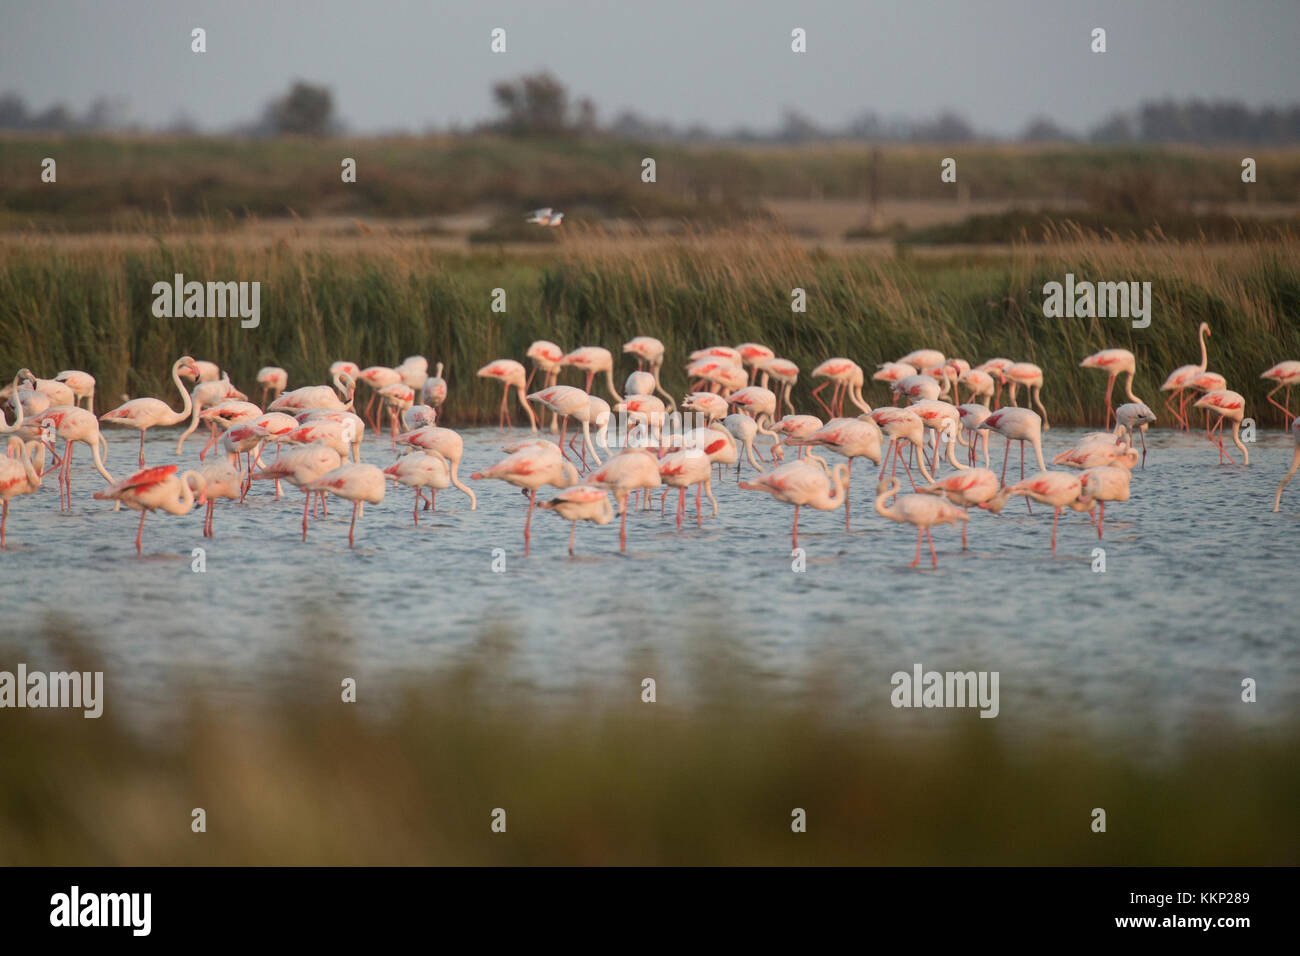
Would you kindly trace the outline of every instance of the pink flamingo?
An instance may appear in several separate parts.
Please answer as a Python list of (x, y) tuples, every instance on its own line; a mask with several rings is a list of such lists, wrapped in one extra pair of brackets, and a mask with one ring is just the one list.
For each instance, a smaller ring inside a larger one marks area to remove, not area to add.
[(993, 378), (996, 384), (996, 393), (994, 399), (994, 410), (1001, 409), (1000, 401), (1002, 389), (1008, 381), (1005, 371), (1014, 364), (1009, 358), (995, 357), (976, 366), (971, 370), (987, 373)]
[(590, 394), (595, 375), (603, 371), (606, 378), (608, 390), (616, 403), (621, 403), (623, 399), (616, 389), (613, 377), (613, 356), (608, 350), (600, 347), (586, 346), (574, 350), (563, 357), (563, 364), (578, 369), (586, 375), (586, 391)]
[(526, 398), (526, 379), (524, 367), (519, 362), (509, 359), (498, 359), (481, 368), (476, 372), (476, 376), (495, 380), (504, 385), (499, 417), (499, 429), (503, 431), (512, 426), (508, 406), (508, 398), (511, 387), (517, 391), (519, 402), (524, 409), (530, 421), (532, 431), (537, 432), (537, 420)]
[(1220, 417), (1216, 427), (1219, 433), (1217, 442), (1220, 452), (1220, 465), (1226, 455), (1230, 463), (1236, 463), (1224, 449), (1222, 435), (1223, 423), (1228, 420), (1233, 421), (1233, 441), (1242, 452), (1244, 465), (1249, 466), (1249, 456), (1247, 448), (1240, 440), (1239, 433), (1244, 414), (1245, 398), (1232, 390), (1218, 390), (1207, 393), (1195, 403), (1194, 408), (1204, 408)]
[(1109, 374), (1105, 397), (1107, 412), (1105, 427), (1109, 427), (1114, 411), (1112, 404), (1112, 392), (1118, 376), (1126, 373), (1125, 394), (1131, 402), (1137, 403), (1141, 401), (1132, 393), (1132, 384), (1136, 368), (1136, 358), (1131, 351), (1116, 348), (1099, 351), (1082, 360), (1081, 367), (1101, 369)]
[(1040, 471), (1047, 471), (1042, 452), (1041, 440), (1042, 422), (1038, 414), (1027, 408), (1009, 407), (994, 411), (984, 420), (983, 425), (1001, 434), (1007, 440), (1001, 479), (1005, 483), (1006, 468), (1011, 440), (1019, 440), (1021, 447), (1021, 458), (1022, 480), (1024, 476), (1024, 442), (1029, 441), (1035, 451)]
[(303, 490), (305, 496), (302, 523), (302, 540), (306, 542), (308, 523), (308, 507), (311, 502), (312, 494), (307, 486), (324, 475), (340, 467), (343, 461), (342, 457), (338, 452), (324, 444), (319, 442), (291, 449), (283, 453), (277, 460), (251, 475), (251, 480), (284, 480)]
[(436, 452), (429, 452), (417, 450), (404, 455), (391, 465), (384, 469), (384, 474), (395, 482), (412, 487), (415, 493), (413, 509), (413, 524), (418, 527), (419, 506), (423, 499), (421, 489), (426, 487), (431, 489), (431, 493), (451, 486), (450, 468), (446, 459)]
[(389, 385), (401, 383), (401, 374), (395, 368), (383, 366), (371, 366), (361, 370), (357, 379), (371, 388), (371, 394), (363, 416), (367, 419), (377, 435), (382, 431), (373, 410), (381, 389)]
[(918, 467), (927, 482), (934, 480), (925, 463), (924, 438), (925, 425), (920, 416), (910, 408), (894, 407), (883, 407), (873, 411), (869, 416), (880, 428), (884, 436), (890, 439), (883, 461), (888, 462), (893, 458), (891, 477), (895, 475), (898, 464), (901, 460), (914, 490), (916, 486), (907, 461), (902, 461), (900, 443), (905, 442), (912, 444), (915, 450)]
[(623, 345), (624, 353), (636, 356), (639, 371), (643, 366), (655, 380), (655, 392), (663, 397), (670, 411), (676, 411), (676, 405), (673, 398), (661, 385), (661, 371), (665, 355), (665, 346), (659, 339), (648, 336), (638, 336)]
[(183, 446), (188, 437), (197, 429), (201, 415), (204, 409), (229, 401), (246, 401), (247, 396), (237, 390), (228, 379), (199, 383), (194, 386), (191, 393), (192, 414), (190, 424), (177, 440), (176, 455), (181, 454)]
[(189, 371), (196, 377), (199, 373), (194, 359), (189, 356), (182, 356), (172, 365), (172, 378), (182, 397), (183, 409), (175, 413), (164, 401), (149, 397), (134, 399), (102, 415), (99, 421), (137, 428), (140, 432), (139, 461), (141, 468), (145, 467), (144, 448), (145, 434), (149, 427), (175, 425), (189, 417), (192, 409), (192, 401), (190, 393), (181, 382), (182, 372)]
[(798, 440), (791, 440), (791, 444), (825, 447), (847, 458), (847, 470), (844, 493), (845, 529), (850, 531), (850, 496), (853, 462), (856, 457), (865, 457), (879, 467), (882, 461), (882, 430), (868, 415), (858, 418), (836, 418)]
[(919, 371), (944, 365), (946, 360), (942, 352), (932, 349), (918, 349), (896, 360), (898, 364), (910, 365)]
[(775, 358), (775, 352), (770, 348), (759, 343), (747, 342), (735, 347), (740, 356), (742, 363), (750, 368), (749, 384), (754, 384), (757, 380), (758, 373), (762, 364)]
[[(813, 396), (826, 411), (829, 417), (843, 417), (843, 401), (845, 396), (864, 413), (869, 413), (872, 409), (862, 396), (861, 389), (865, 380), (863, 371), (859, 365), (845, 358), (836, 357), (827, 360), (816, 367), (810, 375), (814, 378), (824, 378), (828, 380), (812, 390)], [(819, 393), (829, 384), (834, 385), (830, 406), (821, 400)]]
[(676, 519), (677, 531), (681, 530), (682, 514), (685, 508), (686, 489), (693, 485), (697, 487), (697, 527), (702, 527), (701, 504), (701, 489), (711, 500), (714, 518), (718, 512), (717, 502), (711, 490), (712, 462), (706, 450), (695, 448), (689, 448), (669, 454), (659, 461), (659, 470), (662, 484), (679, 489), (679, 497)]
[(227, 461), (217, 461), (202, 466), (197, 473), (203, 478), (202, 490), (206, 505), (203, 532), (204, 537), (213, 537), (213, 518), (216, 498), (240, 500), (245, 482), (245, 476), (233, 465)]
[(1041, 427), (1044, 431), (1050, 429), (1045, 408), (1041, 401), (1041, 391), (1044, 379), (1043, 371), (1039, 366), (1026, 362), (1017, 362), (1007, 367), (1002, 373), (1009, 382), (1009, 400), (1013, 406), (1017, 406), (1016, 397), (1018, 386), (1025, 386), (1027, 395), (1027, 407), (1032, 403), (1037, 405), (1041, 418)]
[(1116, 409), (1115, 414), (1117, 423), (1124, 426), (1130, 435), (1135, 433), (1140, 436), (1142, 444), (1142, 465), (1144, 469), (1146, 453), (1145, 436), (1148, 426), (1156, 421), (1156, 415), (1145, 403), (1137, 402), (1123, 404)]
[[(1206, 371), (1208, 362), (1206, 340), (1211, 334), (1209, 325), (1203, 321), (1198, 328), (1198, 335), (1201, 351), (1201, 360), (1199, 365), (1184, 365), (1174, 370), (1160, 387), (1160, 391), (1171, 393), (1164, 403), (1166, 408), (1180, 423), (1180, 427), (1187, 431), (1188, 424), (1184, 414), (1182, 393), (1189, 387), (1191, 381)], [(1179, 406), (1176, 410), (1171, 404), (1174, 398), (1179, 398)]]
[[(967, 523), (969, 517), (965, 511), (955, 506), (943, 497), (924, 494), (898, 494), (899, 482), (895, 477), (878, 485), (875, 509), (880, 516), (899, 523), (909, 523), (917, 527), (917, 542), (916, 555), (908, 567), (915, 567), (919, 564), (922, 533), (928, 542), (932, 556), (932, 568), (937, 568), (937, 554), (934, 547), (930, 529), (941, 524)], [(895, 504), (887, 506), (884, 502), (892, 497)]]
[(581, 519), (597, 525), (608, 525), (613, 519), (613, 510), (608, 494), (605, 490), (587, 485), (580, 485), (562, 491), (556, 497), (549, 500), (537, 502), (538, 507), (554, 511), (564, 519), (571, 521), (571, 532), (569, 542), (569, 555), (574, 555), (574, 543), (576, 531), (576, 523)]
[(212, 362), (203, 360), (195, 360), (193, 369), (186, 368), (181, 370), (181, 378), (198, 383), (213, 382), (221, 379), (221, 371), (218, 365)]
[[(1288, 427), (1292, 420), (1292, 416), (1289, 410), (1289, 393), (1292, 386), (1300, 386), (1300, 361), (1288, 360), (1279, 363), (1260, 375), (1261, 379), (1277, 383), (1266, 395), (1268, 401), (1284, 413), (1284, 427)], [(1272, 397), (1275, 393), (1285, 387), (1285, 404), (1280, 404)]]
[(109, 484), (113, 484), (115, 480), (107, 470), (101, 452), (101, 445), (106, 455), (107, 445), (100, 431), (99, 424), (93, 412), (74, 405), (64, 406), (55, 406), (45, 410), (36, 421), (41, 429), (50, 428), (57, 437), (65, 440), (65, 451), (59, 473), (60, 495), (60, 508), (71, 509), (71, 466), (74, 443), (79, 442), (86, 444), (91, 450), (94, 467)]
[(444, 365), (440, 362), (436, 365), (434, 374), (426, 380), (421, 390), (423, 401), (435, 409), (440, 409), (447, 399), (448, 393), (448, 385), (443, 376)]
[(589, 483), (612, 491), (617, 502), (620, 516), (620, 551), (626, 551), (626, 532), (627, 500), (631, 492), (662, 486), (662, 481), (657, 460), (654, 455), (637, 448), (628, 448), (606, 460), (603, 466), (590, 476)]
[(524, 529), (525, 557), (529, 555), (531, 517), (535, 503), (537, 489), (545, 484), (560, 488), (569, 487), (580, 483), (580, 477), (573, 465), (549, 448), (542, 446), (530, 446), (522, 449), (484, 470), (474, 472), (471, 476), (472, 480), (498, 479), (529, 491), (529, 505)]
[(761, 362), (758, 367), (761, 372), (758, 384), (766, 388), (771, 380), (779, 385), (778, 394), (778, 406), (787, 408), (792, 415), (796, 412), (791, 399), (792, 388), (798, 383), (799, 369), (797, 364), (787, 359), (777, 357)]
[[(970, 468), (917, 489), (922, 494), (941, 494), (951, 503), (967, 509), (972, 506), (983, 506), (995, 497), (1000, 487), (998, 476), (987, 468)], [(962, 545), (964, 551), (967, 546), (967, 525), (963, 522), (962, 531)]]
[(273, 401), (281, 395), (287, 387), (288, 375), (284, 368), (272, 366), (267, 366), (260, 369), (257, 374), (256, 381), (262, 388), (262, 405), (266, 405), (269, 395)]
[(359, 510), (363, 503), (379, 504), (383, 501), (386, 489), (386, 481), (383, 472), (376, 466), (366, 463), (341, 465), (303, 486), (308, 491), (317, 490), (327, 492), (352, 501), (353, 505), (349, 536), (349, 546), (354, 548), (354, 533)]
[(1121, 467), (1102, 466), (1086, 470), (1080, 476), (1082, 497), (1098, 503), (1099, 511), (1096, 524), (1099, 540), (1103, 535), (1103, 526), (1106, 501), (1127, 502), (1130, 496), (1131, 470)]
[(1065, 472), (1043, 471), (1037, 475), (1002, 489), (986, 506), (993, 513), (1000, 513), (1010, 496), (1021, 495), (1055, 508), (1050, 553), (1055, 554), (1057, 526), (1062, 509), (1067, 506), (1077, 510), (1088, 510), (1090, 502), (1081, 501), (1082, 486), (1079, 478)]
[(79, 404), (81, 399), (86, 399), (86, 410), (93, 412), (96, 379), (88, 373), (80, 370), (66, 370), (59, 373), (55, 378), (70, 388), (74, 394), (76, 401), (72, 404)]
[(197, 471), (187, 471), (178, 477), (176, 464), (144, 469), (103, 490), (95, 493), (94, 498), (98, 500), (115, 500), (141, 513), (136, 540), (137, 554), (142, 554), (142, 533), (146, 514), (159, 509), (180, 516), (189, 513), (196, 502), (195, 490), (198, 494), (197, 503), (204, 504), (206, 500), (204, 492), (205, 480)]
[(556, 385), (528, 395), (528, 400), (537, 402), (553, 412), (562, 422), (559, 446), (563, 452), (568, 419), (572, 418), (581, 425), (583, 436), (582, 467), (586, 469), (586, 455), (589, 450), (597, 466), (602, 462), (592, 444), (590, 430), (592, 409), (589, 394), (581, 389), (571, 386)]
[(778, 500), (794, 506), (794, 517), (792, 533), (792, 549), (798, 549), (798, 520), (800, 507), (810, 507), (823, 511), (835, 510), (844, 502), (848, 465), (836, 464), (828, 475), (824, 466), (807, 461), (795, 461), (784, 464), (749, 481), (740, 481), (739, 488), (767, 492)]
[(340, 370), (331, 373), (333, 385), (306, 386), (282, 393), (267, 407), (267, 411), (275, 411), (293, 414), (307, 410), (346, 411), (352, 409), (354, 402), (355, 378), (345, 371)]
[[(471, 510), (476, 510), (476, 496), (473, 490), (459, 479), (458, 470), (463, 454), (464, 443), (462, 437), (454, 430), (443, 427), (423, 427), (398, 436), (396, 440), (428, 452), (436, 452), (449, 462), (451, 483), (468, 497), (471, 503)], [(430, 498), (435, 499), (436, 489), (431, 489)], [(437, 508), (432, 501), (431, 507)]]
[(1286, 474), (1282, 479), (1276, 491), (1274, 513), (1279, 511), (1281, 494), (1300, 466), (1300, 416), (1292, 421), (1291, 431), (1294, 438), (1296, 447), (1290, 467)]
[[(34, 493), (40, 487), (46, 447), (42, 442), (35, 440), (25, 442), (17, 436), (11, 436), (7, 443), (7, 456), (0, 459), (0, 550), (5, 547), (7, 520), (10, 502), (13, 497)], [(39, 448), (39, 458), (32, 460)]]

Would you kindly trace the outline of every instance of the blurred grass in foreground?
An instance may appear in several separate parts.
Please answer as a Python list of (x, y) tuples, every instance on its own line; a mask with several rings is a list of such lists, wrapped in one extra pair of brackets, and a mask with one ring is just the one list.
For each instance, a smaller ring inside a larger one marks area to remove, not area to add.
[[(77, 367), (97, 375), (100, 411), (116, 405), (121, 393), (175, 397), (167, 375), (174, 358), (185, 353), (218, 362), (246, 392), (263, 364), (288, 368), (291, 386), (324, 382), (332, 360), (391, 365), (414, 353), (446, 364), (451, 393), (444, 411), (448, 425), (494, 422), (501, 390), (472, 373), (495, 357), (521, 358), (534, 338), (552, 339), (566, 348), (599, 344), (616, 353), (618, 385), (634, 365), (621, 354), (621, 345), (636, 334), (658, 336), (668, 348), (664, 385), (676, 395), (685, 391), (683, 365), (690, 350), (717, 343), (764, 342), (804, 369), (794, 401), (811, 410), (809, 371), (824, 358), (843, 354), (868, 369), (924, 345), (977, 362), (996, 355), (1040, 364), (1047, 375), (1042, 397), (1054, 422), (1101, 423), (1104, 376), (1078, 367), (1081, 358), (1103, 347), (1127, 347), (1138, 355), (1137, 395), (1160, 412), (1158, 385), (1172, 368), (1199, 360), (1196, 329), (1202, 320), (1212, 326), (1209, 366), (1248, 398), (1248, 412), (1271, 424), (1259, 374), (1281, 358), (1300, 356), (1300, 243), (1285, 241), (1209, 244), (1105, 239), (1078, 228), (1057, 230), (1048, 244), (988, 254), (841, 256), (804, 248), (787, 235), (748, 229), (665, 241), (622, 242), (597, 229), (578, 227), (555, 244), (527, 252), (448, 253), (415, 239), (383, 236), (341, 244), (222, 238), (107, 236), (85, 244), (50, 243), (34, 238), (0, 244), (0, 372), (27, 366), (46, 376)], [(1151, 281), (1154, 301), (1150, 328), (1135, 330), (1127, 319), (1050, 319), (1042, 316), (1043, 283), (1063, 280), (1066, 272), (1091, 281)], [(155, 319), (152, 285), (177, 273), (189, 280), (261, 281), (261, 326), (245, 331), (237, 319)], [(807, 290), (808, 312), (791, 312), (791, 289)], [(494, 288), (507, 291), (507, 313), (491, 312)], [(887, 400), (883, 387), (869, 383), (865, 394), (875, 404)]]
[[(509, 643), (486, 639), (464, 664), (434, 677), (398, 679), (391, 707), (374, 706), (382, 691), (375, 680), (361, 681), (358, 704), (339, 703), (339, 674), (356, 673), (343, 664), (328, 666), (329, 635), (303, 637), (318, 666), (295, 683), (296, 693), (237, 709), (194, 692), (177, 732), (139, 735), (121, 725), (111, 669), (106, 674), (107, 713), (96, 721), (72, 711), (5, 710), (0, 720), (0, 864), (937, 864), (1296, 864), (1300, 859), (1296, 806), (1300, 796), (1299, 727), (1245, 732), (1205, 714), (1205, 728), (1174, 753), (1137, 761), (1084, 736), (1061, 738), (960, 712), (948, 723), (928, 712), (925, 733), (891, 736), (854, 718), (851, 701), (818, 676), (780, 703), (728, 656), (725, 640), (701, 639), (692, 667), (701, 705), (673, 705), (673, 687), (660, 683), (660, 704), (639, 702), (640, 676), (658, 671), (650, 659), (638, 660), (622, 685), (546, 698), (499, 681)], [(103, 668), (77, 639), (55, 633), (65, 665), (5, 652), (2, 666)], [(1093, 807), (1107, 809), (1108, 833), (1090, 832)], [(207, 833), (189, 830), (193, 807), (207, 810)], [(807, 810), (808, 832), (791, 833), (791, 810)], [(490, 832), (490, 812), (506, 809), (508, 832)]]

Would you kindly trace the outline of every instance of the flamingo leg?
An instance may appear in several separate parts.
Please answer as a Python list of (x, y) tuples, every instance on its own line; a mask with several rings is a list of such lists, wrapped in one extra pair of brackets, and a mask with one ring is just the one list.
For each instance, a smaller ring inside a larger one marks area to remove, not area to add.
[(913, 562), (909, 563), (909, 567), (915, 567), (919, 565), (923, 529), (918, 525), (917, 533), (916, 553)]
[(304, 488), (304, 504), (302, 520), (302, 539), (305, 544), (307, 539), (308, 521), (308, 507), (312, 500), (312, 494), (310, 490)]
[(2, 501), (2, 513), (0, 513), (0, 549), (3, 549), (5, 545), (5, 538), (8, 512), (9, 510), (9, 502), (7, 498)]
[(620, 525), (620, 552), (625, 552), (626, 548), (626, 523), (627, 515), (626, 502), (625, 500)]
[(798, 529), (799, 505), (794, 505), (794, 517), (792, 535), (792, 549), (797, 549)]
[(851, 481), (853, 463), (854, 459), (851, 456), (848, 460), (848, 470), (845, 488), (845, 497), (844, 501), (845, 513), (845, 525), (846, 531), (850, 531), (850, 511), (849, 492)]
[(1099, 501), (1099, 511), (1097, 525), (1098, 536), (1099, 540), (1102, 538), (1104, 517), (1105, 503), (1104, 501)]
[(525, 548), (525, 557), (529, 556), (530, 544), (530, 532), (531, 518), (535, 501), (536, 492), (536, 488), (533, 488), (530, 493), (528, 513), (527, 514), (524, 532)]
[(1061, 511), (1061, 507), (1056, 507), (1054, 511), (1053, 529), (1051, 543), (1051, 553), (1055, 556), (1057, 525)]
[(136, 542), (138, 556), (142, 553), (142, 535), (144, 520), (147, 513), (142, 507)]
[(576, 531), (576, 518), (571, 523), (571, 532), (569, 542), (569, 553), (572, 557), (574, 554), (574, 542)]
[[(1280, 384), (1266, 394), (1266, 400), (1276, 408), (1283, 412), (1283, 418), (1284, 428), (1289, 428), (1291, 417), (1289, 410), (1289, 395), (1290, 387)], [(1275, 393), (1285, 387), (1286, 405), (1279, 403), (1272, 397)]]
[(141, 468), (145, 468), (144, 447), (145, 429), (140, 429), (139, 456), (139, 464)]
[(834, 417), (830, 407), (820, 398), (820, 392), (831, 383), (829, 380), (813, 389), (812, 394), (814, 398), (822, 407), (826, 412), (829, 417)]
[[(967, 550), (967, 535), (968, 521), (962, 521), (962, 547), (963, 551)], [(969, 515), (969, 506), (965, 510), (967, 515)]]
[(1010, 439), (1009, 436), (1006, 440), (1006, 446), (1004, 454), (1004, 464), (1001, 477), (1001, 484), (1005, 486), (1005, 477), (1009, 454)]
[(418, 527), (419, 507), (421, 500), (421, 495), (420, 491), (417, 487), (415, 490), (415, 499), (413, 505), (413, 524)]
[(702, 528), (702, 520), (701, 511), (703, 483), (697, 483), (697, 506), (696, 510), (697, 516), (697, 528)]
[(361, 503), (360, 500), (354, 501), (349, 533), (349, 546), (354, 548), (354, 533), (358, 510)]
[(1116, 375), (1112, 374), (1108, 379), (1106, 394), (1106, 405), (1107, 409), (1106, 428), (1109, 430), (1110, 422), (1114, 414), (1112, 403), (1112, 393), (1113, 387), (1116, 381)]
[(932, 568), (937, 568), (937, 554), (934, 547), (930, 529), (926, 526), (925, 531), (926, 539), (932, 554)]

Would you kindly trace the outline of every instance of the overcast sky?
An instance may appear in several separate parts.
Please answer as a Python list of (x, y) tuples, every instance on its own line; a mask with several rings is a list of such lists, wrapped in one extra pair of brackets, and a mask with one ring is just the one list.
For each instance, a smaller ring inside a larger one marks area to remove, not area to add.
[[(342, 120), (355, 131), (372, 131), (472, 123), (492, 115), (491, 83), (545, 67), (578, 96), (591, 96), (604, 120), (629, 107), (646, 117), (721, 128), (773, 128), (787, 109), (797, 109), (821, 124), (838, 125), (865, 111), (920, 119), (953, 108), (984, 132), (1013, 133), (1040, 113), (1077, 130), (1150, 97), (1233, 98), (1257, 106), (1300, 100), (1300, 0), (798, 0), (421, 0), (213, 0), (0, 0), (0, 91), (18, 92), (36, 109), (64, 101), (79, 112), (100, 95), (123, 100), (129, 120), (158, 127), (184, 113), (204, 128), (224, 128), (252, 118), (296, 77), (331, 86)], [(1090, 30), (1099, 25), (1108, 31), (1108, 53), (1090, 53)], [(494, 26), (507, 29), (507, 53), (491, 54), (488, 35)], [(207, 30), (208, 53), (190, 53), (190, 30), (199, 25)], [(807, 54), (790, 52), (790, 30), (807, 30)]]

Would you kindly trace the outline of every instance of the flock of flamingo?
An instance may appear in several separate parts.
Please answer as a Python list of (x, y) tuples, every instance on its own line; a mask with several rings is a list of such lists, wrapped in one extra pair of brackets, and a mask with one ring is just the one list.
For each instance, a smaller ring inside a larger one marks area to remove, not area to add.
[[(1127, 349), (1105, 349), (1080, 363), (1107, 373), (1105, 431), (1090, 434), (1052, 459), (1067, 471), (1047, 468), (1041, 440), (1049, 425), (1041, 398), (1044, 371), (1035, 365), (996, 357), (977, 365), (924, 348), (879, 365), (871, 379), (890, 389), (893, 404), (872, 408), (865, 399), (863, 367), (846, 358), (831, 358), (812, 369), (814, 399), (826, 417), (797, 412), (791, 396), (800, 368), (763, 345), (715, 346), (692, 352), (686, 370), (691, 390), (678, 404), (659, 381), (666, 347), (656, 338), (637, 336), (622, 347), (637, 366), (618, 393), (612, 352), (592, 345), (567, 352), (548, 340), (535, 342), (526, 352), (532, 371), (515, 359), (494, 360), (476, 373), (503, 386), (499, 427), (511, 428), (510, 391), (515, 390), (531, 436), (504, 445), (505, 458), (472, 474), (471, 480), (501, 480), (528, 495), (523, 552), (529, 552), (534, 507), (554, 511), (570, 523), (569, 554), (579, 520), (605, 526), (620, 515), (620, 550), (626, 551), (627, 513), (649, 510), (655, 488), (662, 517), (669, 489), (677, 490), (676, 523), (680, 531), (688, 489), (695, 488), (695, 523), (702, 526), (702, 497), (719, 513), (711, 480), (728, 466), (749, 464), (755, 474), (738, 485), (793, 506), (792, 546), (798, 548), (799, 509), (843, 510), (848, 530), (853, 461), (865, 457), (878, 467), (874, 509), (882, 518), (916, 527), (916, 567), (924, 537), (937, 567), (932, 527), (961, 524), (964, 550), (971, 507), (998, 514), (1013, 495), (1054, 508), (1051, 551), (1064, 509), (1089, 513), (1101, 538), (1106, 503), (1128, 501), (1133, 468), (1146, 465), (1145, 433), (1158, 416), (1132, 392), (1137, 358)], [(277, 501), (284, 481), (303, 491), (302, 540), (307, 541), (309, 513), (326, 512), (328, 494), (351, 501), (350, 547), (365, 504), (381, 504), (390, 481), (414, 489), (413, 522), (436, 504), (436, 491), (454, 486), (477, 508), (476, 494), (458, 476), (464, 443), (457, 431), (436, 424), (449, 391), (441, 363), (430, 376), (427, 359), (414, 355), (395, 367), (333, 363), (330, 383), (289, 389), (284, 369), (264, 367), (257, 376), (263, 404), (251, 403), (214, 364), (183, 356), (171, 368), (182, 407), (149, 396), (130, 400), (97, 418), (93, 411), (95, 379), (84, 371), (65, 371), (47, 380), (23, 368), (1, 393), (0, 433), (12, 433), (0, 465), (0, 548), (4, 548), (10, 500), (41, 489), (43, 477), (57, 468), (61, 510), (72, 508), (71, 471), (75, 444), (85, 444), (106, 486), (93, 496), (140, 512), (135, 548), (140, 553), (145, 515), (159, 510), (179, 516), (206, 505), (203, 534), (211, 537), (216, 500), (244, 501), (254, 480), (271, 481)], [(1228, 422), (1245, 466), (1250, 455), (1240, 436), (1246, 400), (1208, 367), (1209, 326), (1199, 326), (1200, 362), (1175, 369), (1161, 387), (1165, 410), (1178, 428), (1191, 431), (1190, 412), (1204, 409), (1206, 435), (1231, 464), (1222, 431)], [(177, 464), (145, 464), (145, 432), (183, 424), (175, 454), (203, 423), (211, 433), (196, 468), (179, 473)], [(1300, 385), (1300, 361), (1282, 361), (1261, 375), (1275, 385), (1268, 395), (1296, 441), (1295, 457), (1277, 489), (1273, 511), (1300, 463), (1300, 422), (1289, 412), (1289, 390)], [(119, 481), (108, 471), (101, 423), (139, 430), (139, 470)], [(382, 436), (386, 423), (396, 460), (384, 468), (360, 460), (367, 428)], [(1000, 474), (992, 470), (988, 445), (991, 432), (1006, 439)], [(1020, 481), (1005, 482), (1012, 441), (1020, 443)], [(565, 368), (585, 376), (585, 387), (558, 384)], [(626, 427), (611, 449), (608, 426), (617, 413)], [(595, 377), (603, 374), (613, 404), (592, 393)], [(1025, 443), (1031, 445), (1038, 472), (1025, 477)], [(1111, 397), (1121, 375), (1127, 402), (1114, 408)], [(364, 413), (354, 403), (358, 384), (371, 392)], [(556, 496), (538, 502), (538, 490), (550, 485)], [(899, 464), (912, 490), (900, 494)], [(819, 449), (845, 459), (831, 465)], [(539, 374), (541, 390), (528, 392)]]

